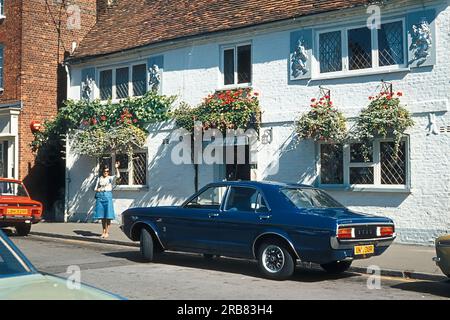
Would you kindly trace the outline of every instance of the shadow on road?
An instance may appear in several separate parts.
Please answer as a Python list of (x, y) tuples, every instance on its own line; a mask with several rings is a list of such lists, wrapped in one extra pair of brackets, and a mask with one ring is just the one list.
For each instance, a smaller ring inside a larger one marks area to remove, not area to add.
[[(240, 259), (227, 258), (223, 257), (211, 259), (207, 259), (198, 254), (189, 254), (170, 252), (166, 252), (158, 256), (154, 262), (148, 264), (149, 268), (155, 264), (161, 264), (174, 266), (191, 268), (239, 274), (257, 278), (261, 278), (261, 274), (258, 269), (256, 261), (252, 261)], [(309, 283), (357, 277), (361, 275), (349, 272), (339, 275), (331, 275), (326, 273), (320, 269), (312, 268), (297, 267), (294, 275), (289, 279), (290, 281), (311, 282)], [(145, 263), (142, 259), (139, 251), (123, 251), (117, 252), (104, 253), (105, 256), (121, 259), (126, 259), (133, 262), (140, 263)]]
[(450, 280), (446, 281), (437, 282), (429, 281), (423, 281), (411, 282), (403, 283), (391, 286), (391, 288), (399, 289), (401, 290), (420, 293), (429, 294), (446, 298), (450, 298)]
[(102, 235), (98, 233), (94, 233), (90, 231), (76, 230), (73, 231), (73, 232), (78, 235), (80, 235), (86, 237), (99, 237)]

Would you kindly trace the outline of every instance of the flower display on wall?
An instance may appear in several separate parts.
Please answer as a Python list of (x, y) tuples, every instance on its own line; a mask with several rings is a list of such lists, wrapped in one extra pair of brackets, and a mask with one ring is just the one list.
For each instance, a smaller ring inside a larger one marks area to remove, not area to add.
[(173, 115), (178, 126), (184, 128), (189, 131), (194, 131), (194, 122), (201, 122), (204, 130), (211, 129), (217, 129), (223, 131), (237, 129), (259, 129), (260, 122), (259, 118), (261, 113), (259, 105), (259, 94), (250, 88), (238, 89), (222, 91), (218, 91), (206, 97), (199, 106), (192, 108), (185, 104), (173, 112)]
[(405, 107), (401, 105), (400, 99), (404, 94), (401, 92), (394, 93), (389, 91), (383, 91), (377, 95), (369, 97), (370, 102), (368, 106), (362, 110), (356, 121), (354, 137), (365, 144), (367, 150), (371, 145), (374, 138), (393, 138), (394, 142), (394, 152), (397, 153), (402, 138), (406, 130), (414, 125), (410, 112)]
[(331, 100), (329, 95), (325, 95), (318, 99), (315, 98), (311, 99), (310, 111), (302, 115), (295, 125), (297, 135), (299, 139), (312, 139), (315, 141), (324, 141), (334, 143), (342, 142), (347, 137), (347, 131), (346, 120), (343, 114), (339, 111), (336, 108)]

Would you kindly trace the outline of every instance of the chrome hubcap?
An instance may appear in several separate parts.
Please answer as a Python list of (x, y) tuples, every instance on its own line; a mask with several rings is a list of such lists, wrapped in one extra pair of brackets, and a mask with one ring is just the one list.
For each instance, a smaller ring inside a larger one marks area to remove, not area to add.
[(279, 272), (283, 268), (285, 261), (284, 253), (280, 247), (273, 245), (269, 245), (263, 252), (262, 259), (263, 265), (266, 270), (271, 273), (275, 273)]

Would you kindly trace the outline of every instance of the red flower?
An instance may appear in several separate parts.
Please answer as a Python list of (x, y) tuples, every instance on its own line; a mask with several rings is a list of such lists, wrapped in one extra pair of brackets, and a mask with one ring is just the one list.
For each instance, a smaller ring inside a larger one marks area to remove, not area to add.
[(95, 124), (93, 125), (97, 124), (97, 119), (93, 118), (92, 119), (92, 124)]
[(375, 98), (373, 96), (369, 96), (369, 100), (373, 100)]
[(102, 115), (101, 118), (102, 121), (105, 121), (107, 119), (105, 115)]
[(137, 123), (139, 121), (137, 119), (133, 119), (133, 123)]
[(312, 98), (311, 101), (312, 102), (314, 103), (316, 100), (316, 98)]
[(401, 97), (402, 95), (403, 97), (403, 93), (399, 91), (398, 93), (397, 91), (397, 95)]
[(258, 92), (254, 92), (255, 97), (256, 96), (259, 96), (259, 93)]

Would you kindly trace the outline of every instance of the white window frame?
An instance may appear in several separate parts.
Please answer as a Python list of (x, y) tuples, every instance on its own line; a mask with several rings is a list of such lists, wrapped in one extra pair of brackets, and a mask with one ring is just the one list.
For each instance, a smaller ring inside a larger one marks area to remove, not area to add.
[[(391, 191), (393, 192), (410, 191), (410, 179), (411, 175), (410, 170), (410, 144), (409, 137), (407, 136), (401, 139), (405, 144), (405, 150), (406, 176), (405, 178), (406, 184), (402, 185), (391, 185), (381, 184), (381, 169), (380, 146), (382, 142), (393, 142), (393, 139), (375, 139), (373, 142), (373, 162), (363, 162), (361, 163), (351, 162), (350, 145), (359, 143), (358, 141), (350, 142), (343, 145), (343, 184), (321, 184), (321, 167), (320, 148), (322, 144), (328, 144), (325, 142), (318, 142), (318, 150), (316, 168), (318, 175), (318, 184), (320, 188), (329, 189), (346, 189), (354, 191)], [(359, 168), (363, 168), (374, 167), (374, 184), (350, 184), (350, 168)]]
[[(230, 89), (234, 88), (247, 87), (251, 87), (253, 80), (253, 45), (251, 41), (246, 42), (242, 42), (231, 44), (221, 45), (220, 54), (220, 82), (219, 88)], [(238, 83), (238, 48), (244, 46), (248, 46), (246, 45), (250, 45), (251, 50), (250, 59), (250, 75), (251, 81), (247, 83)], [(225, 85), (225, 73), (224, 75), (225, 67), (225, 62), (224, 55), (225, 51), (230, 49), (234, 49), (234, 80), (233, 84)]]
[[(353, 76), (387, 72), (408, 70), (407, 55), (406, 23), (405, 18), (395, 18), (391, 19), (382, 20), (381, 25), (396, 22), (402, 22), (403, 58), (403, 64), (399, 64), (379, 67), (378, 28), (371, 29), (372, 64), (371, 68), (355, 70), (349, 70), (348, 34), (349, 29), (350, 30), (362, 28), (367, 28), (367, 23), (362, 23), (354, 24), (343, 27), (336, 27), (317, 30), (314, 31), (314, 54), (312, 60), (313, 79), (323, 79), (340, 77), (345, 76)], [(320, 51), (320, 45), (319, 41), (321, 33), (322, 34), (336, 31), (340, 31), (341, 33), (342, 70), (340, 71), (321, 73), (320, 68)]]
[[(133, 67), (139, 65), (145, 65), (146, 73), (146, 87), (145, 91), (148, 92), (149, 88), (149, 76), (147, 71), (148, 69), (147, 63), (143, 61), (139, 62), (136, 62), (111, 66), (102, 67), (97, 70), (97, 75), (98, 83), (96, 91), (96, 97), (100, 100), (100, 76), (101, 72), (111, 70), (112, 72), (112, 97), (111, 99), (113, 103), (117, 103), (127, 98), (117, 98), (116, 85), (116, 73), (118, 69), (128, 68), (128, 77), (129, 75), (128, 84), (128, 97), (142, 97), (140, 96), (133, 96), (133, 84), (132, 80), (133, 72)], [(106, 102), (108, 100), (101, 100), (102, 102)]]
[[(126, 185), (122, 185), (118, 184), (117, 183), (115, 189), (119, 190), (124, 189), (122, 190), (131, 189), (137, 189), (144, 188), (148, 187), (148, 150), (144, 149), (139, 149), (141, 150), (135, 150), (134, 149), (133, 154), (140, 153), (145, 154), (147, 167), (145, 171), (146, 177), (146, 184), (144, 185), (139, 185), (133, 184), (134, 178), (134, 173), (133, 162), (132, 158), (128, 160), (128, 168), (126, 169), (119, 169), (120, 172), (127, 172), (128, 174), (128, 182), (130, 182)], [(112, 170), (113, 174), (116, 175), (116, 169), (114, 165), (116, 162), (116, 154), (111, 154)]]

